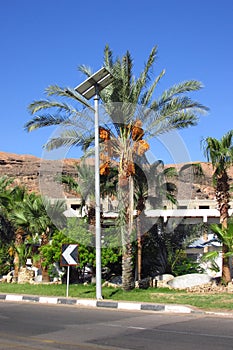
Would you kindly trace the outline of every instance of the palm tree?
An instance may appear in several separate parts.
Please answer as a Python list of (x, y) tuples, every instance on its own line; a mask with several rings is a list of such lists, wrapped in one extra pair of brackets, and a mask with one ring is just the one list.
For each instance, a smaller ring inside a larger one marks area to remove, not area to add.
[[(144, 171), (137, 164), (135, 168), (134, 185), (134, 198), (136, 210), (136, 218), (137, 240), (137, 264), (136, 268), (137, 274), (137, 280), (141, 280), (142, 262), (142, 235), (147, 232), (147, 225), (148, 218), (144, 217), (143, 212), (146, 206), (146, 201), (148, 201), (153, 208), (163, 207), (165, 199), (175, 204), (176, 200), (175, 196), (177, 189), (175, 184), (170, 181), (178, 176), (177, 171), (175, 167), (170, 167), (164, 168), (164, 163), (160, 160), (155, 162), (151, 165), (144, 167)], [(161, 221), (161, 230), (164, 224)]]
[[(185, 95), (189, 92), (197, 91), (202, 88), (202, 83), (193, 80), (182, 82), (164, 91), (160, 97), (154, 99), (154, 92), (160, 80), (166, 74), (164, 69), (155, 79), (151, 80), (151, 73), (157, 54), (157, 47), (153, 47), (143, 70), (137, 79), (133, 74), (133, 61), (128, 50), (122, 58), (113, 59), (113, 52), (106, 45), (104, 53), (104, 65), (112, 74), (114, 78), (113, 83), (100, 92), (104, 108), (108, 116), (100, 126), (100, 135), (103, 158), (100, 170), (103, 174), (109, 171), (110, 165), (118, 166), (118, 197), (120, 206), (119, 211), (119, 219), (121, 228), (123, 249), (122, 262), (122, 269), (123, 289), (128, 290), (133, 288), (132, 246), (133, 214), (133, 177), (135, 173), (135, 162), (140, 164), (146, 161), (145, 153), (149, 147), (147, 140), (174, 129), (182, 129), (196, 124), (198, 120), (198, 114), (208, 109)], [(61, 101), (60, 98), (71, 99), (75, 102), (82, 103), (83, 99), (74, 89), (51, 86), (45, 89), (49, 99), (32, 102), (29, 107), (29, 111), (35, 115), (25, 126), (26, 130), (30, 131), (43, 127), (53, 125), (60, 125), (67, 128), (62, 130), (61, 134), (57, 137), (50, 139), (46, 146), (49, 150), (63, 145), (72, 146), (72, 145), (81, 146), (84, 151), (93, 143), (94, 138), (93, 117), (88, 113), (80, 112), (73, 106)], [(88, 76), (92, 75), (90, 69), (83, 65), (78, 68)], [(50, 96), (57, 96), (60, 100), (51, 100)], [(54, 113), (45, 112), (52, 109)], [(92, 128), (89, 126), (92, 121)]]
[[(204, 138), (202, 146), (203, 146), (204, 154), (207, 158), (208, 161), (211, 161), (214, 171), (213, 178), (213, 182), (215, 189), (216, 198), (218, 205), (218, 209), (220, 212), (220, 224), (222, 225), (222, 229), (227, 229), (228, 223), (229, 213), (228, 209), (229, 209), (230, 190), (229, 179), (227, 171), (228, 171), (229, 167), (233, 165), (233, 130), (229, 130), (220, 140), (210, 137)], [(229, 263), (229, 260), (227, 256), (228, 249), (227, 245), (223, 241), (223, 245), (222, 249), (223, 253), (223, 259), (222, 276), (223, 280), (227, 283), (231, 281), (231, 275)]]
[[(33, 193), (29, 194), (23, 190), (21, 192), (19, 188), (14, 188), (12, 191), (15, 195), (11, 211), (10, 215), (10, 219), (13, 223), (16, 229), (15, 246), (16, 278), (19, 266), (19, 248), (23, 247), (26, 237), (34, 238), (37, 234), (41, 241), (41, 246), (48, 244), (50, 236), (56, 228), (55, 227), (54, 223), (61, 226), (65, 223), (65, 216), (62, 214), (65, 210), (64, 202), (58, 201), (51, 204), (47, 199)], [(43, 257), (41, 257), (42, 280), (47, 282), (49, 278), (47, 268), (43, 264)]]
[(13, 233), (14, 231), (11, 223), (9, 219), (9, 206), (11, 202), (11, 193), (12, 187), (8, 187), (13, 183), (13, 179), (8, 178), (7, 176), (2, 176), (4, 177), (0, 177), (0, 230), (1, 242), (10, 242), (13, 238)]
[[(25, 233), (25, 229), (19, 224), (14, 220), (14, 214), (17, 209), (21, 207), (27, 195), (27, 191), (24, 187), (17, 186), (13, 187), (9, 187), (5, 193), (1, 196), (1, 200), (3, 200), (5, 210), (4, 211), (7, 215), (8, 220), (10, 221), (14, 229), (14, 241), (13, 248), (9, 253), (14, 256), (14, 280), (17, 282), (20, 265), (20, 256), (18, 248), (23, 244)], [(11, 179), (6, 183), (12, 184)]]
[[(222, 227), (222, 225), (220, 224), (214, 224), (210, 225), (210, 227), (211, 231), (215, 234), (217, 238), (221, 243), (227, 247), (225, 254), (223, 258), (224, 258), (228, 259), (233, 257), (233, 222), (232, 218), (231, 218), (228, 223), (227, 227)], [(216, 262), (216, 260), (219, 256), (220, 252), (218, 251), (209, 251), (211, 252), (207, 252), (203, 255), (202, 260), (204, 262), (208, 262), (209, 260), (212, 264), (212, 268), (217, 271), (219, 271), (219, 267)]]

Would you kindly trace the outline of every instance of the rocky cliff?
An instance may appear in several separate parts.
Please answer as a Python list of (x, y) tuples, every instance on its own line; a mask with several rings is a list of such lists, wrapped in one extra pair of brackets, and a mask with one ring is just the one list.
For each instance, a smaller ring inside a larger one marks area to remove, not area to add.
[[(31, 192), (40, 193), (42, 188), (43, 192), (57, 199), (61, 190), (58, 187), (56, 182), (52, 181), (57, 174), (70, 174), (75, 177), (77, 176), (76, 166), (81, 161), (77, 159), (66, 159), (62, 161), (52, 160), (43, 160), (31, 155), (20, 155), (2, 152), (0, 152), (0, 176), (6, 175), (14, 179), (14, 184), (24, 186)], [(181, 164), (175, 165), (179, 174), (178, 180), (171, 179), (171, 182), (175, 182), (179, 187), (179, 197), (184, 199), (188, 196), (190, 196), (190, 191), (192, 192), (191, 197), (194, 199), (214, 199), (215, 194), (212, 185), (212, 176), (213, 172), (212, 165), (209, 163), (201, 162), (201, 166), (204, 175), (202, 177), (195, 173), (195, 169), (192, 168), (192, 164)], [(233, 183), (233, 166), (229, 171), (230, 182)]]
[(44, 183), (49, 182), (49, 186), (48, 190), (50, 195), (54, 195), (54, 188), (51, 188), (51, 181), (47, 181), (52, 178), (59, 174), (70, 174), (75, 177), (77, 172), (76, 170), (76, 166), (79, 162), (79, 160), (71, 159), (65, 159), (64, 161), (48, 160), (43, 160), (40, 158), (30, 155), (19, 155), (10, 153), (0, 152), (0, 176), (7, 176), (14, 179), (13, 185), (18, 185), (25, 186), (29, 192), (33, 192), (40, 193), (40, 187), (43, 186), (42, 182)]

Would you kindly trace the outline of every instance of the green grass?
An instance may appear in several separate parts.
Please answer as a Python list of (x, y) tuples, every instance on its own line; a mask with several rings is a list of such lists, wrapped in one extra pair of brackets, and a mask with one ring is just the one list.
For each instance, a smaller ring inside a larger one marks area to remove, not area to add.
[[(140, 289), (135, 289), (129, 292), (126, 292), (121, 289), (117, 289), (110, 287), (102, 287), (102, 294), (105, 300), (131, 301), (164, 304), (181, 304), (199, 308), (199, 309), (212, 310), (224, 310), (233, 311), (233, 294), (229, 293), (201, 294), (195, 294), (182, 291), (173, 290), (162, 288), (150, 288), (146, 290)], [(0, 294), (10, 293), (47, 296), (66, 297), (66, 285), (53, 285), (39, 284), (35, 285), (25, 284), (14, 284), (0, 283)], [(95, 285), (83, 286), (85, 285), (69, 285), (69, 297), (80, 299), (87, 298), (96, 298), (96, 292)]]

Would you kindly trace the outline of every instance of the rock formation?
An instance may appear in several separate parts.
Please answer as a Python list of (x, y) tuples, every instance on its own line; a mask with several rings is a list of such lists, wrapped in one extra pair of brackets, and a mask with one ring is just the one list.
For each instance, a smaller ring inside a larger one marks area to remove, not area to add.
[[(6, 175), (14, 179), (14, 185), (21, 185), (26, 187), (29, 192), (41, 193), (41, 187), (43, 187), (43, 192), (53, 197), (58, 198), (59, 194), (58, 188), (55, 181), (51, 181), (58, 174), (69, 174), (75, 177), (77, 177), (76, 165), (80, 163), (80, 159), (66, 159), (62, 161), (52, 160), (46, 160), (30, 155), (20, 155), (4, 152), (0, 152), (0, 176)], [(166, 165), (165, 167), (174, 166), (179, 174), (178, 178), (171, 178), (170, 181), (176, 183), (179, 189), (179, 198), (184, 200), (187, 196), (187, 192), (190, 197), (190, 190), (192, 199), (214, 199), (215, 193), (212, 184), (212, 177), (213, 171), (211, 163), (200, 162), (204, 176), (198, 176), (191, 164)], [(233, 166), (228, 172), (231, 184), (233, 183)]]

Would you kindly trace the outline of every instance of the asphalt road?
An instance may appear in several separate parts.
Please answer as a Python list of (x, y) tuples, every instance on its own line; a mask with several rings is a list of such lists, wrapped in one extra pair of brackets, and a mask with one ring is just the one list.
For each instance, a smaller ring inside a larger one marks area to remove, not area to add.
[(233, 349), (233, 318), (210, 316), (199, 314), (178, 315), (166, 314), (159, 314), (151, 312), (141, 312), (113, 310), (80, 308), (76, 306), (53, 305), (17, 303), (1, 301), (0, 306), (0, 350), (40, 349), (49, 350), (58, 349), (75, 350), (126, 349), (187, 350), (222, 350)]

